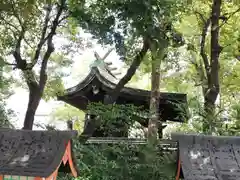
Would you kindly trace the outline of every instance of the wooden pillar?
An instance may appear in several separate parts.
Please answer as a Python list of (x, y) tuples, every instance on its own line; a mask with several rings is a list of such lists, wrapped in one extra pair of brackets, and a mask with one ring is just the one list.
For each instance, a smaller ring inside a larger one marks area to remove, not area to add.
[(162, 139), (163, 137), (163, 128), (164, 130), (167, 126), (168, 125), (164, 125), (160, 124), (162, 125), (158, 127), (158, 133), (159, 139)]
[(67, 129), (69, 130), (73, 130), (73, 122), (70, 120), (68, 120), (67, 123)]

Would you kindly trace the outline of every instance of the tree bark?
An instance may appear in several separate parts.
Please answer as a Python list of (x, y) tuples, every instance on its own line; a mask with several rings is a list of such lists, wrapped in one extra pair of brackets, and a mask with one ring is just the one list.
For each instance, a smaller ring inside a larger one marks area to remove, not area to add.
[(219, 57), (222, 50), (222, 48), (219, 44), (219, 31), (220, 27), (219, 23), (220, 17), (222, 0), (213, 0), (211, 18), (211, 42), (210, 47), (211, 45), (210, 60), (210, 72), (205, 73), (209, 73), (208, 80), (207, 89), (204, 95), (204, 102), (205, 120), (203, 124), (203, 132), (208, 133), (212, 133), (214, 120), (215, 120), (215, 104), (220, 91), (219, 78), (219, 66), (220, 68), (219, 61)]
[[(204, 133), (211, 134), (215, 125), (214, 122), (216, 118), (215, 113), (216, 106), (215, 105), (220, 90), (219, 79), (219, 58), (222, 48), (219, 44), (219, 33), (220, 27), (219, 23), (221, 15), (221, 10), (222, 0), (212, 0), (212, 5), (211, 14), (206, 20), (203, 15), (199, 13), (197, 13), (202, 21), (204, 25), (202, 31), (200, 47), (200, 54), (202, 58), (202, 64), (200, 61), (200, 64), (194, 63), (196, 68), (199, 73), (202, 84), (202, 88), (204, 99), (204, 115), (203, 124), (202, 128)], [(210, 45), (210, 55), (208, 56), (206, 52), (206, 38), (208, 29), (211, 24)], [(204, 68), (202, 65), (203, 62)]]
[[(31, 130), (33, 127), (34, 117), (39, 104), (42, 97), (47, 80), (47, 66), (49, 59), (51, 55), (54, 51), (53, 37), (55, 36), (57, 28), (61, 22), (60, 18), (64, 10), (65, 6), (66, 0), (61, 0), (61, 3), (56, 6), (58, 6), (56, 15), (53, 20), (51, 27), (49, 27), (50, 31), (47, 35), (47, 31), (50, 19), (50, 13), (52, 10), (52, 5), (49, 1), (48, 7), (47, 5), (46, 10), (45, 18), (41, 35), (41, 37), (37, 46), (34, 57), (31, 63), (24, 65), (28, 68), (17, 67), (21, 69), (24, 75), (27, 84), (29, 89), (29, 99), (28, 106), (25, 117), (24, 121), (24, 125), (22, 129), (27, 129)], [(40, 53), (45, 42), (46, 42), (47, 48), (44, 54), (41, 64), (39, 81), (36, 80), (36, 77), (34, 73), (33, 68), (38, 61), (39, 59)], [(19, 38), (14, 54), (15, 59), (18, 65), (23, 61), (20, 54), (21, 40), (23, 39), (24, 33), (24, 28), (22, 32), (23, 35), (19, 37)]]
[(158, 135), (161, 139), (162, 135), (162, 131), (161, 130), (159, 135), (159, 127), (162, 127), (161, 120), (160, 122), (159, 110), (160, 86), (160, 70), (161, 62), (164, 56), (164, 52), (165, 48), (163, 47), (158, 48), (154, 47), (151, 49), (152, 57), (152, 65), (151, 84), (151, 88), (150, 109), (150, 114), (151, 116), (149, 120), (148, 129), (148, 139), (151, 144), (156, 144), (158, 139)]
[(29, 91), (29, 100), (27, 110), (25, 115), (24, 124), (23, 128), (21, 128), (27, 130), (25, 129), (31, 130), (33, 128), (33, 124), (36, 111), (38, 107), (39, 103), (41, 99), (41, 92), (40, 94), (39, 89), (31, 89), (31, 90), (29, 89), (30, 93)]
[(159, 88), (160, 82), (159, 84), (160, 78), (160, 60), (158, 59), (153, 62), (152, 64), (151, 83), (151, 89), (150, 108), (150, 114), (151, 116), (149, 120), (148, 129), (148, 139), (154, 141), (156, 141), (158, 136), (158, 128), (160, 124), (159, 119), (158, 106), (159, 108), (159, 96), (160, 98)]

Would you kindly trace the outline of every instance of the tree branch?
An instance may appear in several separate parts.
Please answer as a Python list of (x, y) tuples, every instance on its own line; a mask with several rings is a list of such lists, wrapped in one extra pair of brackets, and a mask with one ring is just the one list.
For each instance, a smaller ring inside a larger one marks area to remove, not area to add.
[[(8, 29), (12, 32), (13, 36), (17, 39), (16, 37), (18, 36), (16, 34), (20, 33), (19, 29), (13, 24), (8, 21), (3, 17), (0, 17), (2, 22), (9, 26)], [(32, 48), (32, 47), (29, 42), (24, 36), (23, 39), (28, 46)]]
[(203, 60), (206, 73), (207, 77), (209, 77), (210, 69), (209, 60), (207, 55), (205, 51), (206, 38), (208, 29), (211, 23), (211, 18), (209, 17), (208, 19), (204, 18), (203, 14), (202, 14), (199, 12), (195, 11), (195, 15), (196, 13), (200, 18), (203, 24), (203, 27), (201, 35), (200, 50), (200, 54)]
[(143, 59), (150, 47), (150, 42), (148, 38), (145, 38), (143, 44), (143, 46), (141, 50), (136, 56), (128, 70), (124, 77), (122, 78), (116, 86), (114, 90), (107, 96), (105, 97), (104, 102), (106, 104), (110, 104), (114, 103), (117, 99), (119, 95), (121, 90), (125, 85), (126, 84), (131, 80), (132, 76), (133, 76), (140, 65)]
[(204, 25), (202, 31), (201, 37), (200, 48), (200, 54), (203, 60), (206, 73), (207, 77), (209, 77), (210, 69), (208, 57), (205, 51), (205, 47), (206, 41), (207, 32), (211, 22), (211, 18), (208, 18), (204, 23)]
[(12, 12), (13, 14), (12, 15), (18, 20), (19, 24), (20, 25), (23, 30), (24, 28), (24, 22), (22, 22), (22, 21), (16, 12), (18, 11), (15, 9), (13, 4), (11, 4)]
[(5, 65), (14, 66), (16, 67), (18, 65), (16, 63), (12, 63), (6, 62), (4, 60), (4, 63)]
[(196, 53), (194, 52), (192, 53), (191, 54), (193, 58), (194, 59), (190, 61), (194, 66), (200, 78), (200, 82), (201, 80), (200, 84), (205, 84), (203, 83), (207, 80), (206, 79), (204, 72), (203, 66), (200, 60), (200, 64), (198, 64), (196, 58), (195, 59), (193, 53)]
[(237, 9), (237, 10), (231, 13), (230, 14), (227, 18), (226, 15), (226, 14), (223, 16), (218, 17), (223, 20), (223, 23), (218, 27), (220, 28), (227, 23), (228, 20), (237, 13), (240, 12), (240, 8)]
[(1, 17), (1, 20), (5, 22), (3, 23), (5, 23), (16, 30), (17, 31), (19, 32), (19, 29), (14, 25), (8, 21), (3, 17)]
[(53, 37), (56, 33), (56, 30), (60, 22), (59, 21), (63, 11), (65, 7), (66, 0), (61, 0), (61, 4), (59, 5), (58, 6), (57, 13), (54, 20), (53, 21), (52, 25), (51, 30), (48, 35), (47, 38), (47, 49), (44, 55), (41, 66), (40, 73), (40, 78), (39, 82), (41, 90), (42, 88), (43, 90), (46, 83), (47, 77), (46, 71), (47, 67), (47, 65), (48, 61), (52, 53), (53, 51), (54, 53)]
[(203, 23), (206, 24), (206, 20), (207, 21), (204, 17), (203, 14), (199, 13), (201, 12), (195, 11), (195, 14), (199, 15), (200, 18)]
[(44, 23), (41, 35), (41, 37), (37, 46), (37, 49), (36, 49), (34, 57), (32, 61), (32, 66), (31, 64), (32, 68), (37, 62), (39, 58), (39, 57), (42, 47), (46, 41), (47, 40), (45, 36), (46, 36), (47, 28), (48, 28), (48, 24), (50, 20), (50, 14), (52, 10), (52, 6), (50, 3), (47, 8), (46, 6), (46, 14), (44, 19)]
[(21, 43), (24, 37), (25, 33), (25, 29), (21, 29), (23, 30), (21, 31), (18, 38), (17, 39), (17, 40), (14, 52), (13, 51), (13, 55), (15, 59), (17, 65), (16, 68), (18, 68), (22, 70), (26, 69), (27, 65), (26, 61), (23, 60), (21, 56), (20, 47), (21, 49)]
[(63, 17), (59, 20), (59, 24), (60, 23), (65, 20), (70, 16), (68, 15), (67, 15)]

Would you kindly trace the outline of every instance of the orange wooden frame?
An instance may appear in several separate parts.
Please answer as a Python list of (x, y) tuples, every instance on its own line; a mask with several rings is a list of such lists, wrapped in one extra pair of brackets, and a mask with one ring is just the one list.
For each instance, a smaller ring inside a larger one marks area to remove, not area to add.
[(177, 168), (176, 180), (179, 180), (180, 179), (181, 165), (180, 158), (179, 156)]
[(39, 177), (35, 177), (34, 180), (52, 180), (53, 177), (53, 180), (56, 180), (57, 178), (58, 170), (60, 166), (60, 164), (56, 169), (49, 177), (45, 178)]
[[(59, 166), (60, 168), (60, 166), (62, 162), (65, 166), (68, 161), (71, 171), (72, 174), (76, 179), (77, 175), (77, 171), (74, 166), (72, 158), (71, 147), (71, 141), (69, 141), (66, 146), (66, 149), (64, 155), (63, 154), (62, 160), (59, 165), (56, 169), (49, 177), (45, 178), (45, 180), (52, 180), (52, 176), (53, 178), (53, 180), (56, 180), (58, 172)], [(35, 177), (35, 179), (33, 180), (43, 180), (43, 178), (39, 177)], [(4, 179), (1, 179), (1, 177), (0, 175), (0, 180), (2, 180)]]
[(64, 164), (65, 166), (68, 161), (69, 163), (69, 164), (71, 171), (72, 174), (76, 179), (77, 175), (77, 171), (74, 166), (72, 156), (71, 145), (71, 141), (69, 141), (67, 145), (65, 153), (63, 157), (62, 161)]

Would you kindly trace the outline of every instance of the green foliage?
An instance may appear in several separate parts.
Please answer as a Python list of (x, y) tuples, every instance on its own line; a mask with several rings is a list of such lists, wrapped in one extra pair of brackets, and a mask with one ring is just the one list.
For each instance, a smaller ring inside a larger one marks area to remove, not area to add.
[(6, 77), (6, 73), (5, 75), (6, 70), (3, 63), (3, 61), (0, 57), (0, 100), (1, 98), (0, 105), (0, 127), (5, 127), (14, 128), (12, 124), (10, 122), (10, 117), (11, 119), (14, 115), (13, 111), (9, 109), (6, 108), (6, 102), (5, 102), (9, 97), (12, 93), (12, 92), (10, 89), (10, 84), (12, 83), (12, 79), (10, 77)]
[[(102, 0), (98, 1), (68, 0), (68, 7), (71, 12), (72, 17), (63, 21), (57, 32), (59, 38), (66, 37), (69, 41), (61, 47), (56, 48), (56, 53), (52, 54), (48, 66), (48, 79), (43, 98), (47, 101), (58, 93), (62, 95), (64, 87), (61, 78), (69, 74), (63, 73), (71, 64), (70, 52), (77, 52), (84, 44), (78, 30), (81, 29), (90, 33), (103, 45), (115, 45), (117, 52), (126, 60), (130, 60), (136, 53), (139, 48), (142, 41), (142, 37), (149, 36), (156, 41), (168, 42), (167, 54), (164, 58), (161, 69), (161, 90), (173, 92), (187, 93), (191, 117), (189, 123), (181, 126), (182, 131), (202, 132), (201, 125), (204, 120), (203, 97), (203, 93), (202, 88), (205, 80), (200, 70), (195, 68), (196, 64), (200, 66), (202, 60), (199, 52), (201, 33), (203, 26), (203, 22), (199, 14), (202, 14), (204, 19), (208, 19), (211, 8), (212, 0), (183, 1), (181, 0), (154, 0), (150, 1), (142, 0)], [(221, 11), (222, 19), (221, 18), (220, 44), (224, 47), (220, 57), (220, 69), (219, 73), (221, 89), (216, 111), (210, 123), (214, 125), (213, 133), (220, 134), (236, 134), (239, 130), (239, 103), (240, 64), (236, 57), (240, 57), (239, 51), (240, 43), (239, 39), (240, 35), (239, 25), (240, 15), (238, 2), (230, 1), (224, 1)], [(27, 30), (25, 37), (22, 42), (21, 50), (23, 57), (28, 62), (32, 62), (35, 48), (40, 37), (44, 21), (43, 16), (46, 1), (39, 1), (23, 0), (15, 1), (5, 0), (0, 3), (0, 28), (1, 32), (0, 39), (0, 91), (5, 97), (9, 95), (8, 91), (11, 84), (24, 86), (20, 78), (14, 83), (3, 74), (9, 72), (3, 61), (7, 61), (11, 64), (9, 57), (15, 47), (17, 38), (24, 22)], [(89, 110), (98, 115), (99, 115), (105, 125), (121, 119), (131, 126), (136, 119), (135, 115), (131, 112), (142, 113), (142, 111), (130, 105), (127, 107), (108, 106), (103, 108), (99, 103), (94, 107), (90, 105)], [(77, 117), (83, 119), (83, 114), (69, 107), (65, 107), (55, 110), (59, 113), (52, 119), (61, 119), (68, 120)], [(143, 80), (142, 75), (148, 80), (147, 74), (151, 71), (151, 55), (150, 51), (145, 57), (144, 61), (136, 75), (134, 80)], [(208, 34), (206, 49), (207, 55), (210, 56), (210, 39)], [(39, 79), (38, 63), (32, 75)], [(81, 129), (82, 125), (82, 121), (76, 121), (79, 127), (76, 129)], [(186, 42), (186, 45), (180, 48), (174, 44), (175, 40), (179, 46)], [(44, 47), (39, 59), (41, 60), (46, 47)], [(139, 88), (139, 83), (135, 83), (135, 87)], [(2, 108), (2, 114), (6, 114), (4, 108)], [(223, 123), (223, 119), (228, 119), (228, 121)], [(149, 87), (140, 87), (141, 88), (150, 89)], [(225, 21), (226, 16), (228, 18), (226, 23)], [(1, 107), (5, 107), (4, 103)]]
[(148, 111), (145, 110), (144, 112), (143, 107), (137, 107), (131, 104), (113, 104), (105, 105), (101, 103), (90, 103), (88, 106), (88, 111), (90, 114), (100, 116), (100, 118), (104, 121), (113, 121), (119, 118), (127, 119), (125, 120), (130, 123), (129, 125), (133, 123), (135, 119), (133, 118), (137, 115), (142, 116), (146, 116), (148, 115)]
[[(176, 129), (172, 129), (172, 131), (195, 132), (202, 133), (202, 123), (204, 122), (211, 124), (212, 128), (210, 133), (220, 135), (234, 135), (239, 130), (231, 131), (235, 128), (238, 129), (236, 117), (237, 111), (236, 106), (239, 102), (238, 98), (239, 94), (238, 93), (239, 91), (237, 86), (239, 78), (239, 63), (236, 59), (236, 53), (239, 49), (237, 47), (239, 43), (238, 39), (240, 30), (236, 24), (239, 20), (240, 15), (239, 4), (237, 4), (232, 1), (222, 1), (223, 6), (221, 10), (220, 31), (219, 40), (220, 38), (220, 44), (223, 48), (219, 61), (220, 61), (219, 73), (220, 81), (220, 86), (221, 88), (219, 97), (216, 102), (216, 109), (213, 115), (206, 121), (206, 114), (203, 107), (203, 98), (204, 94), (203, 89), (206, 83), (206, 74), (202, 73), (204, 68), (201, 56), (200, 55), (200, 44), (201, 34), (203, 27), (203, 19), (208, 20), (211, 9), (212, 1), (210, 0), (199, 0), (194, 2), (187, 12), (182, 17), (179, 21), (174, 24), (178, 31), (182, 33), (187, 44), (182, 50), (180, 58), (181, 58), (180, 64), (181, 68), (178, 72), (174, 69), (175, 73), (166, 78), (163, 78), (164, 84), (168, 91), (184, 92), (188, 94), (190, 111), (192, 116), (188, 124), (182, 125)], [(210, 57), (210, 33), (208, 30), (205, 50), (208, 57)]]
[(0, 100), (1, 98), (0, 105), (0, 127), (3, 127), (14, 128), (14, 127), (10, 121), (11, 118), (14, 117), (14, 112), (10, 109), (6, 108), (6, 102), (5, 102), (7, 97), (9, 97), (10, 93), (11, 92), (9, 92), (5, 89), (2, 87), (0, 87)]
[[(24, 28), (29, 32), (28, 35), (25, 40), (27, 42), (23, 46), (27, 48), (29, 44), (30, 46), (34, 45), (35, 41), (41, 34), (36, 32), (39, 31), (41, 27), (37, 27), (40, 20), (39, 18), (41, 15), (42, 11), (41, 11), (44, 4), (44, 2), (36, 1), (26, 1), (22, 0), (18, 1), (12, 1), (8, 0), (3, 2), (2, 1), (0, 6), (4, 6), (7, 8), (2, 9), (0, 13), (0, 15), (1, 29), (3, 33), (1, 35), (1, 43), (0, 47), (4, 49), (4, 55), (6, 55), (10, 54), (16, 43), (16, 39), (19, 35), (24, 24)], [(26, 55), (27, 51), (23, 53)], [(3, 56), (3, 54), (0, 55)]]
[(2, 102), (0, 102), (0, 128), (14, 128), (14, 127), (10, 121), (10, 118), (14, 116), (14, 114), (12, 110), (8, 109), (5, 108), (6, 104)]
[[(152, 180), (173, 180), (176, 170), (176, 154), (167, 153), (163, 154), (161, 149), (157, 148), (151, 150), (145, 145), (138, 145), (119, 143), (121, 144), (110, 144), (112, 145), (104, 144), (91, 144), (83, 145), (75, 141), (74, 146), (74, 154), (77, 159), (77, 165), (80, 175), (79, 180), (120, 180), (124, 179), (135, 180), (143, 180), (147, 179)], [(64, 179), (71, 179), (68, 177), (61, 176), (57, 178)], [(149, 156), (151, 156), (152, 160), (153, 161), (149, 161)]]
[[(21, 42), (20, 52), (23, 59), (29, 64), (33, 63), (35, 65), (32, 72), (28, 77), (24, 71), (20, 77), (14, 77), (17, 85), (27, 89), (27, 84), (23, 81), (27, 81), (30, 79), (40, 81), (40, 70), (45, 53), (47, 49), (47, 42), (45, 41), (42, 46), (38, 46), (40, 43), (45, 27), (45, 20), (46, 10), (50, 3), (52, 10), (46, 28), (45, 40), (49, 37), (48, 33), (50, 32), (52, 23), (56, 16), (58, 0), (48, 1), (41, 1), (37, 0), (35, 1), (29, 0), (9, 1), (7, 0), (0, 3), (1, 8), (0, 11), (0, 28), (2, 33), (0, 36), (0, 63), (7, 64), (16, 64), (16, 62), (12, 63), (10, 58), (15, 48), (22, 31), (25, 30), (24, 36)], [(76, 24), (72, 18), (68, 18), (68, 13), (64, 7), (63, 13), (60, 15), (59, 24), (55, 33), (53, 42), (54, 44), (55, 52), (51, 54), (47, 64), (48, 81), (46, 87), (43, 98), (47, 100), (56, 96), (56, 94), (62, 93), (64, 88), (63, 85), (62, 78), (69, 74), (64, 73), (70, 66), (72, 62), (71, 55), (82, 48), (82, 37), (79, 37)], [(64, 41), (59, 48), (59, 39), (67, 41), (68, 46), (65, 46)], [(38, 48), (39, 52), (39, 56), (38, 59), (34, 59)]]
[(71, 0), (69, 4), (72, 12), (72, 16), (77, 19), (81, 27), (92, 34), (94, 38), (98, 39), (101, 44), (114, 44), (118, 53), (122, 58), (127, 59), (135, 55), (135, 50), (138, 49), (141, 42), (141, 37), (148, 37), (156, 41), (162, 42), (175, 33), (175, 31), (172, 27), (172, 21), (174, 21), (179, 9), (183, 9), (183, 5), (186, 1), (153, 0), (155, 1), (136, 0), (132, 1), (128, 0), (114, 1), (110, 0), (92, 1), (87, 1)]
[(46, 100), (52, 99), (56, 97), (56, 95), (62, 95), (64, 92), (65, 87), (64, 87), (63, 83), (62, 78), (69, 76), (69, 74), (64, 72), (67, 70), (71, 67), (72, 63), (72, 60), (67, 56), (63, 54), (65, 53), (53, 53), (50, 59), (48, 66), (48, 80), (46, 84), (44, 92), (43, 99)]
[[(87, 108), (89, 114), (95, 115), (99, 118), (101, 123), (100, 128), (106, 133), (111, 135), (112, 131), (116, 132), (118, 130), (119, 131), (124, 129), (127, 128), (133, 127), (133, 124), (137, 121), (141, 122), (140, 121), (141, 117), (149, 117), (149, 111), (145, 110), (141, 107), (137, 107), (131, 104), (121, 104), (123, 105), (113, 104), (105, 105), (101, 103), (90, 103)], [(115, 129), (117, 124), (118, 128), (119, 129)]]

